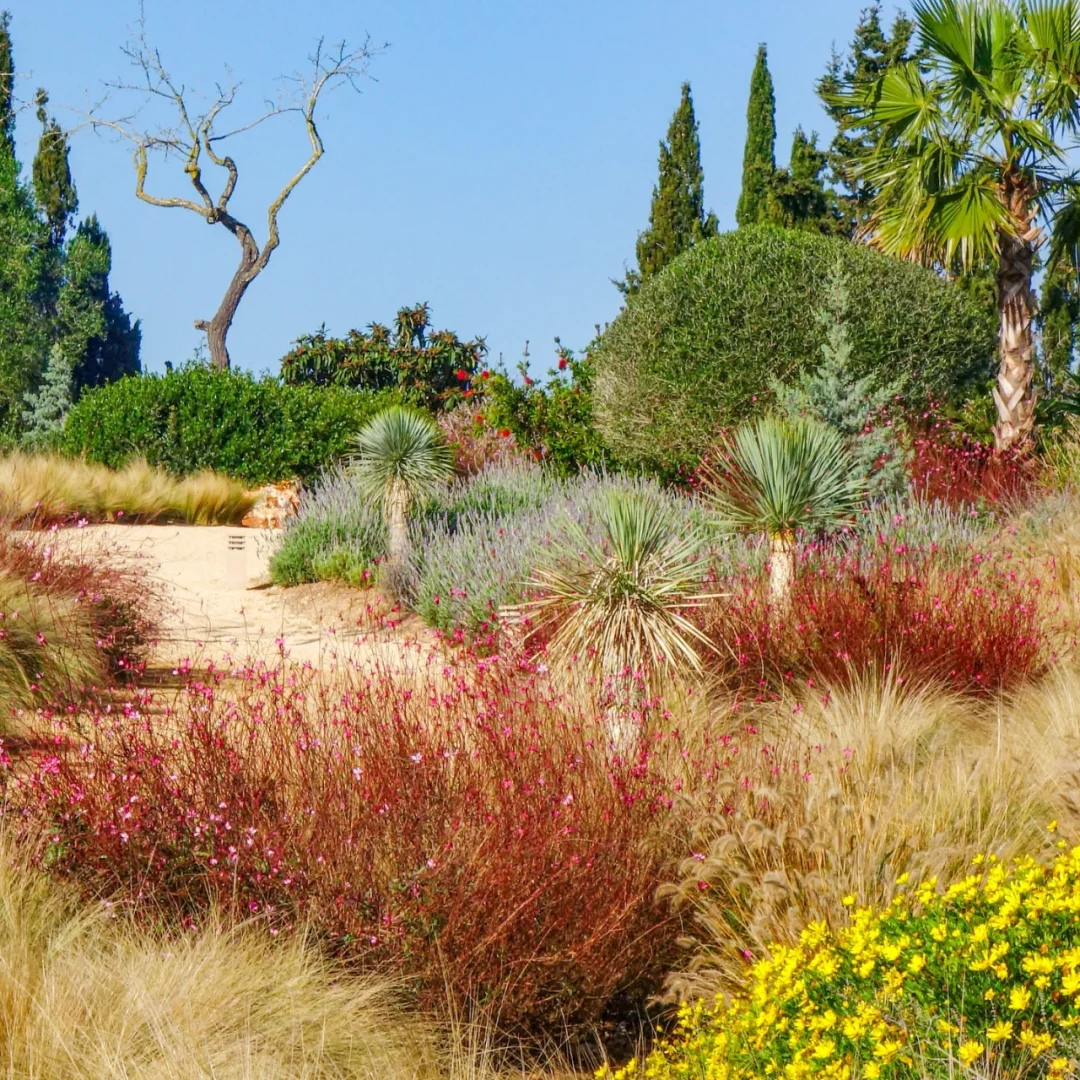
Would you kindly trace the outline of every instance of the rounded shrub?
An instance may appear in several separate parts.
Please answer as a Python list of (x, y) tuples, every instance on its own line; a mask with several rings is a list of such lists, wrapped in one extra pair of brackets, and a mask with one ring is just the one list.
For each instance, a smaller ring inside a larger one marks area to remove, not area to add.
[(254, 484), (292, 478), (310, 479), (346, 452), (353, 437), (376, 412), (397, 400), (395, 393), (282, 385), (278, 380), (236, 371), (218, 371), (202, 365), (188, 365), (168, 373), (125, 378), (86, 393), (68, 414), (60, 444), (64, 452), (118, 469), (136, 457), (181, 476), (209, 469)]
[(631, 464), (696, 463), (723, 429), (759, 408), (769, 394), (770, 379), (788, 383), (799, 370), (820, 363), (823, 334), (817, 314), (825, 304), (828, 282), (839, 261), (849, 289), (853, 374), (899, 384), (907, 399), (920, 404), (927, 398), (957, 401), (982, 390), (992, 373), (996, 327), (992, 312), (930, 270), (892, 258), (846, 240), (772, 228), (754, 228), (726, 234), (696, 246), (646, 282), (602, 336), (594, 356), (593, 411), (600, 432), (614, 453)]

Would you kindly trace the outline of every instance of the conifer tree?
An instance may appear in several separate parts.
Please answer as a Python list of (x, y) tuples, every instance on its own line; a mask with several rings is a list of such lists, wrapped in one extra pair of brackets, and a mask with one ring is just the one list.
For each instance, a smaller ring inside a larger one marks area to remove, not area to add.
[(63, 264), (64, 275), (56, 305), (57, 334), (66, 355), (75, 358), (73, 376), (75, 393), (88, 386), (95, 386), (140, 371), (141, 332), (138, 321), (132, 322), (118, 295), (110, 290), (111, 245), (96, 216), (92, 216), (81, 223), (66, 246)]
[(752, 73), (747, 111), (747, 130), (743, 164), (742, 187), (736, 213), (736, 221), (740, 227), (779, 220), (780, 215), (774, 192), (776, 171), (775, 148), (776, 133), (775, 116), (775, 93), (767, 62), (767, 48), (763, 43), (758, 50), (756, 62)]
[(898, 385), (879, 382), (870, 376), (856, 376), (852, 370), (853, 345), (849, 328), (850, 296), (842, 264), (839, 260), (830, 271), (826, 302), (816, 316), (823, 332), (822, 361), (815, 370), (803, 372), (792, 387), (773, 381), (771, 388), (782, 408), (792, 416), (810, 416), (836, 430), (844, 439), (862, 474), (867, 477), (871, 496), (881, 496), (902, 491), (906, 485), (905, 454), (893, 428), (876, 422), (900, 390)]
[(718, 224), (715, 215), (704, 211), (703, 182), (698, 127), (694, 112), (690, 83), (683, 83), (681, 90), (681, 99), (669, 126), (666, 141), (660, 143), (658, 184), (653, 190), (648, 228), (639, 235), (636, 247), (637, 269), (628, 272), (624, 281), (615, 283), (625, 296), (636, 292), (641, 283), (696, 243), (718, 234)]
[(51, 449), (62, 431), (65, 418), (73, 402), (73, 386), (74, 364), (66, 354), (60, 343), (55, 343), (50, 350), (41, 385), (35, 393), (24, 394), (25, 407), (22, 419), (24, 434), (23, 442), (32, 449), (41, 450)]
[(1040, 381), (1044, 389), (1051, 391), (1061, 385), (1067, 372), (1071, 371), (1075, 355), (1077, 322), (1080, 317), (1080, 294), (1075, 274), (1068, 268), (1066, 260), (1058, 259), (1051, 262), (1044, 277), (1041, 291), (1039, 322), (1041, 333)]
[(36, 97), (37, 117), (42, 126), (42, 130), (32, 168), (33, 187), (38, 207), (45, 216), (52, 244), (61, 245), (67, 233), (68, 222), (77, 210), (78, 200), (70, 169), (68, 138), (54, 118), (49, 117), (46, 108), (49, 99), (45, 89), (38, 89)]
[(774, 175), (774, 195), (782, 215), (782, 223), (785, 227), (805, 229), (829, 234), (836, 233), (840, 227), (840, 219), (835, 206), (835, 195), (826, 189), (822, 175), (826, 165), (827, 153), (818, 149), (816, 131), (808, 137), (800, 126), (795, 130), (788, 169), (778, 169)]
[(15, 71), (10, 26), (10, 13), (4, 10), (0, 15), (0, 153), (7, 152), (13, 157), (15, 152), (14, 139), (15, 120), (14, 97)]
[(893, 66), (918, 57), (918, 50), (913, 48), (914, 22), (899, 11), (887, 33), (881, 24), (881, 4), (875, 3), (863, 11), (846, 56), (834, 52), (816, 89), (830, 118), (837, 124), (838, 131), (827, 152), (830, 182), (838, 189), (840, 206), (848, 232), (853, 232), (865, 218), (874, 193), (874, 187), (856, 171), (855, 163), (871, 139), (866, 131), (858, 128), (844, 129), (842, 109), (829, 101), (843, 84), (865, 83)]

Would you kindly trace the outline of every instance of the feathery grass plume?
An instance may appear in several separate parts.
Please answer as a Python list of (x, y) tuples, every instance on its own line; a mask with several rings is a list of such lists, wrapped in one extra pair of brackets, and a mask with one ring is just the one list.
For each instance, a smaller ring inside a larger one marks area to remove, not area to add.
[(733, 530), (765, 533), (770, 543), (770, 595), (779, 609), (788, 608), (795, 571), (795, 534), (800, 530), (811, 532), (833, 528), (850, 519), (865, 497), (866, 484), (838, 432), (815, 420), (806, 417), (786, 418), (770, 414), (742, 427), (718, 449), (716, 466), (703, 469), (703, 478), (714, 509), (722, 525)]
[(408, 517), (410, 508), (419, 500), (432, 494), (451, 477), (453, 468), (452, 453), (441, 431), (431, 418), (420, 411), (402, 406), (391, 406), (377, 414), (353, 438), (355, 452), (350, 464), (359, 488), (364, 497), (382, 502), (389, 534), (387, 563), (384, 568), (384, 583), (395, 592), (405, 564), (409, 544)]
[(538, 594), (517, 607), (513, 614), (529, 618), (529, 634), (549, 637), (549, 652), (558, 662), (583, 664), (622, 705), (633, 707), (659, 693), (668, 681), (700, 673), (699, 647), (710, 647), (708, 639), (685, 614), (703, 602), (703, 542), (698, 532), (673, 513), (671, 507), (643, 492), (615, 489), (606, 493), (598, 508), (599, 540), (576, 521), (566, 523), (564, 550), (540, 553), (541, 564), (526, 585)]
[(14, 452), (0, 459), (0, 511), (14, 519), (56, 519), (80, 514), (92, 520), (112, 516), (148, 521), (171, 516), (196, 524), (233, 524), (239, 522), (255, 502), (238, 482), (207, 470), (179, 481), (163, 470), (137, 458), (118, 470), (80, 460), (53, 455)]

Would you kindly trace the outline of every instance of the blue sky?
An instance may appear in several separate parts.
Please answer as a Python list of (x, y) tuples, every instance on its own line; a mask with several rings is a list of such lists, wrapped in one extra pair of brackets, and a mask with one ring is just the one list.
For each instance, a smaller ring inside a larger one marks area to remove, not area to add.
[[(646, 222), (658, 151), (684, 79), (692, 83), (703, 148), (706, 202), (730, 228), (739, 187), (749, 76), (758, 42), (766, 41), (777, 92), (778, 158), (784, 164), (794, 127), (829, 129), (812, 89), (834, 43), (846, 45), (865, 0), (760, 0), (750, 3), (625, 0), (371, 0), (187, 0), (183, 3), (145, 0), (148, 34), (177, 78), (194, 88), (211, 88), (229, 63), (245, 85), (235, 109), (237, 118), (253, 116), (278, 75), (299, 69), (316, 38), (387, 41), (391, 48), (374, 60), (362, 96), (340, 91), (327, 100), (321, 125), (328, 152), (281, 212), (282, 245), (244, 299), (228, 341), (235, 365), (272, 371), (295, 337), (324, 323), (334, 333), (392, 318), (398, 307), (427, 299), (436, 326), (486, 336), (493, 356), (515, 365), (528, 339), (534, 371), (545, 371), (553, 355), (552, 337), (578, 348), (618, 312), (620, 297), (610, 282), (633, 257), (635, 238)], [(189, 212), (148, 207), (136, 201), (130, 154), (124, 144), (84, 132), (74, 138), (72, 160), (83, 215), (96, 210), (114, 245), (113, 283), (144, 327), (144, 367), (152, 371), (187, 358), (202, 338), (191, 321), (212, 315), (238, 258), (236, 241)], [(43, 84), (64, 123), (76, 122), (61, 106), (79, 106), (127, 69), (119, 49), (139, 11), (136, 0), (9, 0), (21, 93)], [(263, 236), (266, 203), (305, 156), (306, 138), (295, 118), (281, 118), (276, 129), (245, 137), (232, 148), (242, 174), (232, 210)], [(189, 194), (176, 165), (152, 162), (148, 188), (162, 194)], [(19, 156), (29, 165), (36, 143), (38, 123), (25, 113), (19, 123)]]

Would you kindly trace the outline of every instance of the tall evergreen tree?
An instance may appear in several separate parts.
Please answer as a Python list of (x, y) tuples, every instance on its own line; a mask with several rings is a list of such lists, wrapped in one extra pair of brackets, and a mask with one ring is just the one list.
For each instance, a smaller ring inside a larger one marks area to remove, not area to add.
[(81, 223), (67, 245), (63, 264), (64, 274), (56, 306), (57, 337), (66, 356), (74, 358), (73, 383), (76, 394), (84, 387), (97, 385), (140, 371), (141, 332), (138, 321), (132, 322), (117, 294), (110, 291), (111, 245), (96, 216), (92, 216)]
[(845, 85), (870, 83), (889, 68), (916, 58), (921, 54), (913, 46), (915, 27), (913, 21), (899, 11), (887, 33), (882, 26), (880, 4), (875, 3), (862, 11), (847, 55), (834, 52), (816, 89), (826, 111), (837, 126), (837, 133), (826, 152), (830, 181), (838, 191), (840, 207), (848, 232), (854, 232), (867, 217), (875, 189), (865, 176), (859, 175), (855, 164), (871, 146), (872, 138), (865, 127), (845, 126), (846, 116), (842, 107), (835, 104), (835, 94)]
[(14, 74), (9, 13), (0, 13), (0, 430), (15, 435), (27, 416), (26, 401), (45, 389), (55, 393), (60, 370), (58, 359), (48, 388), (43, 385), (49, 362), (59, 356), (72, 367), (76, 388), (138, 369), (139, 327), (125, 314), (119, 298), (108, 286), (111, 255), (107, 237), (93, 217), (65, 242), (78, 201), (70, 169), (66, 136), (46, 112), (47, 96), (40, 90), (36, 99), (43, 132), (28, 183), (16, 158), (14, 140)]
[(32, 165), (32, 178), (37, 205), (46, 218), (52, 244), (61, 245), (66, 235), (69, 221), (77, 211), (78, 200), (70, 169), (68, 138), (54, 118), (49, 117), (46, 108), (49, 99), (45, 89), (39, 89), (36, 96), (37, 116), (42, 128), (37, 152)]
[(758, 50), (756, 62), (752, 73), (747, 113), (747, 130), (743, 165), (742, 188), (736, 212), (736, 220), (739, 227), (779, 220), (780, 216), (774, 193), (776, 168), (775, 151), (776, 130), (775, 117), (775, 93), (767, 61), (767, 48), (763, 43)]
[(15, 71), (10, 26), (10, 13), (4, 10), (0, 15), (0, 152), (7, 151), (13, 158), (15, 153), (14, 136), (15, 123), (14, 92)]
[(1080, 318), (1080, 290), (1075, 275), (1064, 259), (1055, 259), (1049, 266), (1044, 276), (1041, 290), (1039, 324), (1041, 332), (1041, 349), (1039, 379), (1043, 389), (1051, 391), (1062, 382), (1066, 373), (1072, 370), (1077, 344), (1077, 323)]
[(48, 310), (51, 279), (46, 229), (37, 216), (32, 193), (22, 181), (14, 143), (14, 72), (9, 13), (3, 11), (0, 15), (0, 428), (11, 429), (18, 421), (24, 393), (34, 385), (44, 366), (49, 346)]
[(773, 192), (782, 216), (782, 223), (785, 227), (803, 229), (831, 234), (839, 231), (840, 223), (835, 197), (826, 187), (822, 175), (826, 166), (827, 153), (818, 149), (816, 131), (808, 137), (800, 126), (794, 133), (789, 165), (786, 169), (778, 169), (774, 175)]
[(648, 228), (638, 236), (636, 248), (638, 268), (628, 272), (624, 281), (615, 283), (625, 296), (636, 292), (641, 283), (696, 243), (717, 234), (718, 224), (715, 215), (704, 211), (703, 182), (698, 127), (694, 112), (690, 84), (684, 83), (681, 89), (681, 99), (669, 126), (666, 141), (660, 143), (658, 184), (653, 190)]

